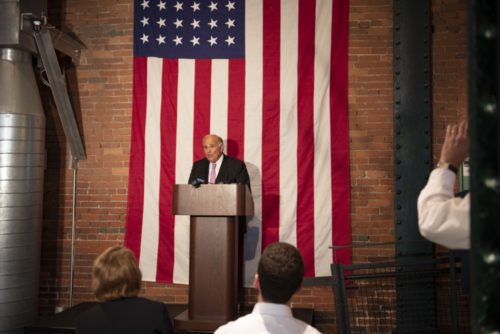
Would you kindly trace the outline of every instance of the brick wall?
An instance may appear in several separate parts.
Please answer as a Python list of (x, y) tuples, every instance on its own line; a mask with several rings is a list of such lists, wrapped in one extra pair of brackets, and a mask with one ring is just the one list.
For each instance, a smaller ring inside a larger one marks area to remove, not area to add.
[[(50, 22), (65, 32), (71, 32), (87, 46), (78, 67), (68, 69), (71, 93), (85, 142), (87, 160), (80, 162), (77, 179), (77, 231), (74, 285), (74, 304), (93, 299), (90, 287), (90, 269), (94, 257), (107, 247), (123, 242), (127, 192), (131, 115), (132, 48), (133, 8), (132, 1), (118, 0), (48, 0)], [(393, 2), (389, 0), (350, 0), (349, 76), (349, 113), (352, 202), (351, 212), (352, 238), (354, 242), (376, 243), (393, 240), (393, 185), (392, 120), (393, 116), (392, 31)], [(50, 93), (44, 88), (43, 93), (47, 117), (47, 142), (48, 162), (45, 185), (42, 260), (40, 288), (40, 311), (42, 315), (55, 313), (56, 308), (68, 308), (71, 246), (71, 210), (73, 173), (68, 167), (68, 150), (59, 120), (49, 99)], [(466, 112), (466, 0), (433, 0), (434, 122), (434, 157), (438, 155), (446, 124), (455, 120)], [(294, 306), (315, 308), (318, 326), (323, 332), (334, 332), (335, 324), (332, 291), (328, 287), (305, 287), (292, 301)], [(143, 289), (144, 296), (170, 303), (187, 303), (187, 286), (145, 283)], [(389, 247), (354, 250), (353, 261), (364, 262), (373, 257), (392, 256), (393, 250)], [(247, 290), (246, 301), (250, 304), (256, 300), (255, 291)]]
[(432, 3), (434, 32), (433, 41), (433, 83), (434, 87), (433, 102), (433, 121), (434, 140), (433, 151), (434, 162), (437, 163), (444, 138), (446, 124), (452, 123), (466, 118), (467, 106), (467, 22), (467, 0), (439, 0)]
[[(351, 1), (350, 12), (349, 61), (349, 119), (351, 174), (351, 221), (353, 242), (370, 242), (379, 243), (393, 240), (393, 195), (392, 112), (393, 97), (392, 50), (392, 1), (360, 1)], [(368, 256), (379, 256), (378, 250), (360, 250), (353, 254), (353, 261), (366, 261)]]

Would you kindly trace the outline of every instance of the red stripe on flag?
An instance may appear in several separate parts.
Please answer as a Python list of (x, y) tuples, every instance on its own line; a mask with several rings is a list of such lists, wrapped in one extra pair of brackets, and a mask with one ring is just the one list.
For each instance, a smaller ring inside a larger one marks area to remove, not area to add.
[(298, 35), (298, 69), (297, 73), (298, 81), (297, 99), (298, 119), (297, 174), (297, 189), (298, 193), (297, 204), (297, 245), (304, 259), (306, 276), (314, 276), (315, 271), (314, 262), (314, 150), (314, 73), (315, 33), (315, 0), (300, 0), (299, 4)]
[(263, 9), (263, 64), (262, 141), (262, 245), (263, 249), (269, 244), (279, 240), (279, 227), (280, 165), (279, 146), (280, 138), (280, 36), (280, 0), (270, 0), (265, 2)]
[[(334, 0), (332, 11), (332, 35), (330, 99), (331, 103), (331, 130), (332, 206), (332, 218), (333, 222), (332, 233), (332, 245), (349, 245), (351, 234), (349, 220), (350, 209), (349, 198), (350, 187), (349, 170), (348, 114), (347, 87), (348, 80), (347, 67), (348, 29), (349, 1)], [(351, 262), (350, 250), (346, 248), (334, 253), (335, 262), (347, 263)]]
[(210, 116), (211, 94), (211, 71), (212, 61), (208, 59), (199, 59), (195, 61), (194, 106), (193, 142), (194, 147), (193, 156), (194, 161), (198, 160), (204, 157), (204, 152), (201, 144), (203, 136), (210, 133)]
[(145, 140), (144, 136), (145, 132), (147, 92), (147, 58), (143, 57), (135, 57), (133, 61), (133, 70), (134, 74), (133, 81), (133, 95), (131, 135), (129, 171), (128, 201), (125, 240), (125, 245), (132, 250), (139, 260), (140, 255), (140, 249), (142, 233), (142, 224), (144, 201), (144, 169), (145, 151), (144, 146)]
[(175, 219), (172, 213), (172, 193), (175, 180), (177, 121), (178, 71), (178, 60), (163, 59), (162, 86), (161, 117), (161, 158), (159, 200), (159, 239), (156, 281), (171, 282), (173, 277), (174, 259), (174, 233)]
[(244, 145), (245, 113), (245, 61), (242, 59), (229, 59), (228, 98), (228, 130), (226, 147), (227, 145), (227, 154), (242, 160), (244, 159)]

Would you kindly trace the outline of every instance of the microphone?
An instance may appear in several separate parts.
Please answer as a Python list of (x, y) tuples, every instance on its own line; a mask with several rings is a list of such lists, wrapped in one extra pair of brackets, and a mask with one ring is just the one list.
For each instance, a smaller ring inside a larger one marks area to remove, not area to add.
[(198, 188), (200, 185), (205, 183), (205, 180), (200, 178), (197, 178), (192, 181), (191, 182), (190, 184), (196, 188)]

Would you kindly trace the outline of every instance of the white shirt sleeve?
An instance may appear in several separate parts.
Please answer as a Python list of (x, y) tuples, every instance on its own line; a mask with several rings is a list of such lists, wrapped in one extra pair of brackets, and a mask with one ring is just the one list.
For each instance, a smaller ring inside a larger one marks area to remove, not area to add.
[(418, 221), (420, 233), (427, 239), (431, 241), (452, 249), (470, 249), (470, 195), (468, 194), (463, 198), (454, 197), (454, 186), (456, 175), (451, 171), (446, 169), (438, 168), (432, 171), (427, 184), (421, 192), (419, 196), (417, 205), (418, 209)]

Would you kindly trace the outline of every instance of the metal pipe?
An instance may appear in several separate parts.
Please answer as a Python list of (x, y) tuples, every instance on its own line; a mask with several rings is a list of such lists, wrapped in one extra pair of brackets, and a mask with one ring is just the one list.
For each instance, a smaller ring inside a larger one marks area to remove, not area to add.
[(69, 299), (69, 307), (73, 307), (73, 289), (74, 269), (76, 253), (76, 189), (77, 185), (76, 182), (77, 178), (78, 160), (74, 157), (72, 161), (73, 177), (73, 181), (72, 204), (72, 223), (71, 246), (71, 253), (70, 272), (70, 276)]

